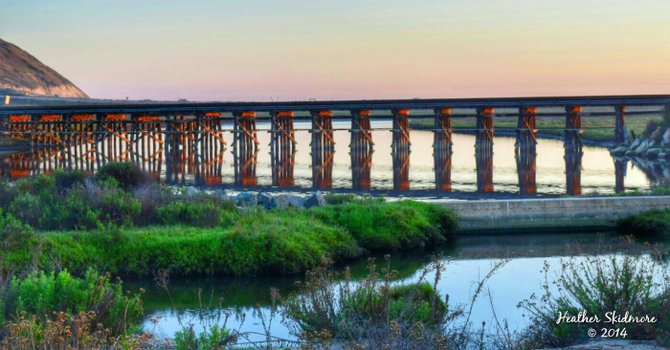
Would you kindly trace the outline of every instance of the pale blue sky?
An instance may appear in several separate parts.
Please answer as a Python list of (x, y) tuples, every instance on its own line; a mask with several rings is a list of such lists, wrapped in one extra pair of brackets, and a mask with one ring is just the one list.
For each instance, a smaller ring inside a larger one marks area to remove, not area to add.
[(94, 97), (214, 100), (235, 100), (373, 98), (602, 94), (619, 93), (670, 93), (670, 0), (551, 0), (352, 1), (348, 0), (326, 1), (168, 1), (0, 0), (0, 37), (22, 47), (57, 70)]

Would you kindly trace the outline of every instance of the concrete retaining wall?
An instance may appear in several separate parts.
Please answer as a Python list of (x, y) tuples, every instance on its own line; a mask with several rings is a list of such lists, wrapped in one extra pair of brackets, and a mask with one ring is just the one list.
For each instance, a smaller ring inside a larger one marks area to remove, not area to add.
[(460, 218), (460, 228), (461, 232), (482, 231), (503, 231), (517, 230), (532, 231), (593, 229), (613, 227), (617, 220), (638, 213), (654, 209), (670, 208), (670, 195), (661, 197), (612, 197), (578, 198), (527, 199), (515, 200), (481, 200), (443, 203), (444, 206), (454, 209)]

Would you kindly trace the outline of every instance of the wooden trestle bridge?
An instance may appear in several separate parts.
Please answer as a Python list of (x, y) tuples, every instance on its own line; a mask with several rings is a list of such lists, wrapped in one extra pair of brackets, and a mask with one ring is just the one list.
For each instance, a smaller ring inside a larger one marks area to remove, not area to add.
[[(444, 191), (451, 191), (452, 118), (476, 117), (476, 145), (477, 187), (480, 192), (493, 192), (493, 139), (496, 115), (518, 117), (516, 150), (520, 193), (535, 193), (536, 119), (547, 116), (565, 116), (565, 142), (566, 186), (568, 194), (579, 195), (582, 145), (580, 133), (582, 117), (613, 118), (615, 122), (614, 143), (619, 144), (626, 141), (625, 117), (657, 113), (663, 107), (670, 104), (670, 95), (638, 95), (631, 96), (532, 97), (525, 98), (369, 100), (347, 101), (191, 103), (108, 104), (26, 107), (14, 106), (0, 107), (0, 137), (30, 141), (32, 156), (16, 155), (11, 169), (1, 169), (2, 175), (15, 177), (28, 175), (35, 157), (45, 159), (55, 157), (48, 166), (90, 170), (108, 161), (133, 161), (142, 164), (155, 174), (166, 173), (169, 181), (181, 181), (188, 174), (194, 174), (198, 183), (210, 185), (222, 184), (223, 153), (228, 146), (223, 134), (232, 132), (235, 175), (235, 184), (241, 186), (256, 186), (256, 156), (259, 146), (257, 122), (264, 121), (270, 123), (273, 185), (281, 187), (293, 187), (293, 167), (296, 143), (294, 121), (310, 121), (313, 187), (326, 189), (332, 187), (332, 167), (335, 142), (333, 120), (347, 120), (351, 134), (350, 148), (353, 190), (370, 190), (371, 156), (374, 144), (371, 123), (378, 116), (371, 111), (391, 111), (386, 118), (392, 118), (394, 178), (394, 189), (409, 189), (410, 116), (413, 111), (423, 111), (421, 118), (433, 119), (435, 174), (436, 189)], [(617, 191), (623, 190), (623, 176), (617, 175)], [(616, 171), (623, 173), (626, 167), (619, 164)], [(224, 122), (233, 124), (232, 130), (224, 127)], [(600, 107), (587, 113), (584, 108)]]

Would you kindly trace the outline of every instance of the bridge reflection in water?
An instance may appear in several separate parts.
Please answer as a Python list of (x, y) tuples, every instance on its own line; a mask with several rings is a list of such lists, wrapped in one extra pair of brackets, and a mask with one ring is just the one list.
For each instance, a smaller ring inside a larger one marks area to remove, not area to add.
[[(112, 107), (108, 110), (95, 107), (36, 107), (23, 110), (0, 109), (0, 133), (15, 139), (30, 141), (31, 151), (4, 157), (0, 165), (0, 176), (14, 178), (43, 173), (51, 173), (57, 168), (76, 169), (91, 172), (110, 161), (132, 161), (155, 177), (173, 184), (193, 183), (204, 186), (253, 187), (259, 186), (258, 164), (261, 150), (267, 150), (260, 133), (269, 133), (271, 187), (280, 188), (305, 187), (296, 185), (295, 167), (298, 142), (295, 132), (305, 130), (310, 133), (311, 189), (334, 189), (334, 174), (336, 170), (336, 132), (350, 132), (349, 144), (351, 191), (376, 191), (372, 174), (375, 143), (372, 133), (387, 129), (391, 135), (392, 188), (397, 191), (411, 191), (410, 164), (412, 145), (409, 108), (389, 108), (390, 114), (384, 117), (392, 123), (390, 128), (372, 128), (372, 109), (361, 108), (369, 102), (346, 103), (349, 115), (323, 108), (302, 109), (302, 115), (270, 104), (261, 108), (261, 115), (236, 105), (197, 105), (164, 107), (160, 105)], [(472, 117), (476, 119), (474, 143), (476, 191), (483, 194), (494, 193), (494, 140), (496, 109), (487, 105), (503, 104), (503, 115), (518, 117), (514, 150), (519, 193), (523, 195), (537, 195), (537, 129), (538, 107), (521, 106), (512, 110), (507, 104), (518, 102), (503, 100), (463, 101), (474, 114), (456, 114), (451, 106), (431, 108), (432, 126), (419, 133), (422, 137), (432, 132), (432, 159), (434, 171), (434, 192), (454, 192), (452, 174), (454, 149), (452, 117)], [(544, 114), (565, 117), (564, 142), (565, 194), (582, 195), (582, 162), (584, 145), (581, 138), (583, 107), (570, 104), (566, 101), (548, 106), (564, 108), (564, 112)], [(594, 98), (591, 102), (600, 107), (614, 105), (614, 112), (589, 112), (587, 116), (615, 117), (615, 144), (625, 142), (625, 131), (623, 115), (626, 109), (616, 100)], [(615, 160), (613, 186), (616, 192), (624, 192), (627, 161)], [(670, 102), (667, 97), (640, 97), (637, 101), (640, 106), (657, 105), (658, 101)], [(343, 129), (334, 128), (333, 123), (337, 119), (351, 123)], [(310, 123), (307, 129), (296, 129), (295, 122)], [(226, 153), (232, 153), (232, 164), (225, 164)], [(531, 101), (541, 105), (554, 102), (536, 99)], [(223, 174), (232, 167), (232, 180)], [(415, 101), (402, 101), (399, 105), (412, 105)], [(235, 109), (229, 112), (211, 111), (226, 108)], [(269, 124), (267, 129), (260, 128), (256, 123)], [(643, 111), (628, 114), (651, 114)], [(425, 153), (426, 148), (413, 151)]]

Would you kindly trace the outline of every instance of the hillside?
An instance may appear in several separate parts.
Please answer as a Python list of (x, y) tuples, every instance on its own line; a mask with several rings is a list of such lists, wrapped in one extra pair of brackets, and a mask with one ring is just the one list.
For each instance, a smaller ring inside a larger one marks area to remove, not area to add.
[(30, 54), (11, 43), (0, 39), (0, 95), (52, 96), (76, 98), (89, 98), (85, 93), (60, 74), (44, 64)]

